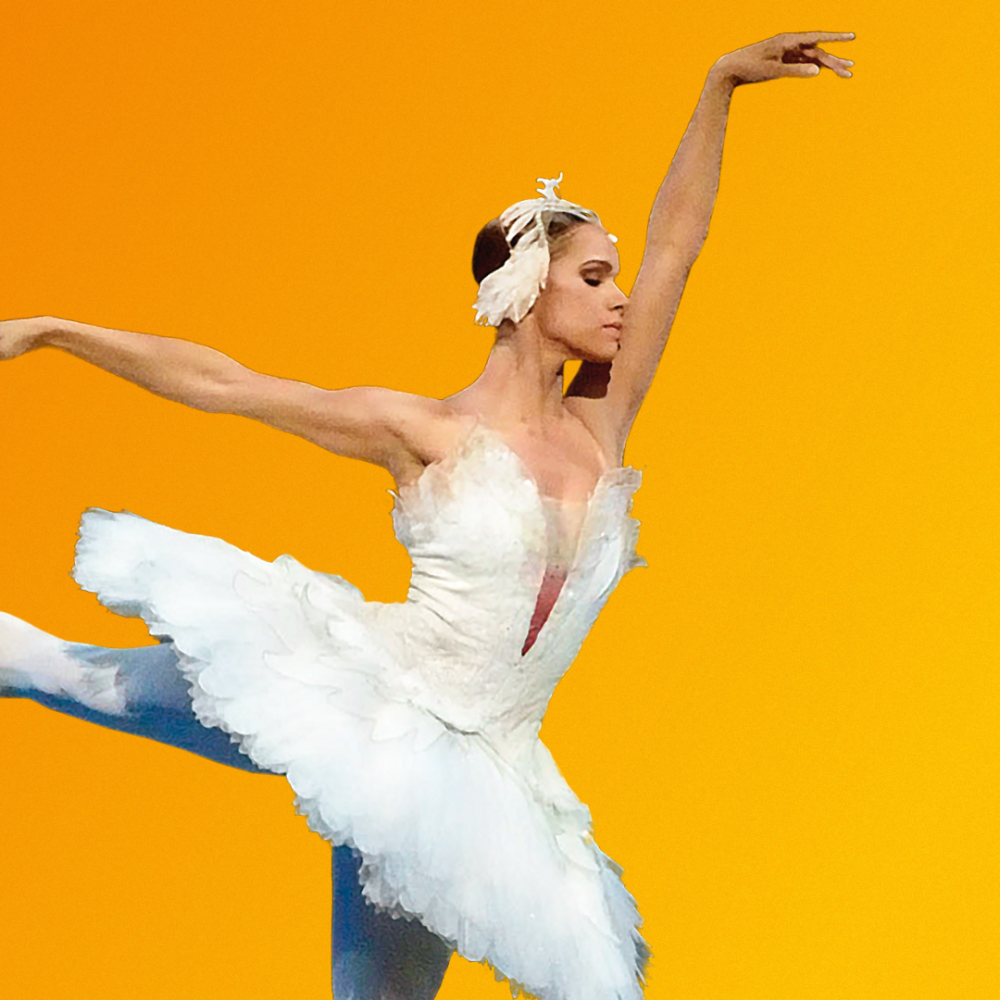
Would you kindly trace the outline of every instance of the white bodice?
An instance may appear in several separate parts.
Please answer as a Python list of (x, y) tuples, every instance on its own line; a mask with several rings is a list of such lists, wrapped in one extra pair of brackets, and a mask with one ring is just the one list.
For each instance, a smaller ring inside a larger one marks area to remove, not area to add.
[(537, 730), (556, 684), (571, 664), (596, 617), (623, 574), (643, 561), (635, 553), (638, 524), (629, 514), (633, 495), (642, 477), (631, 467), (610, 470), (601, 476), (587, 504), (575, 550), (559, 595), (533, 646), (522, 655), (551, 549), (544, 499), (522, 461), (497, 433), (478, 423), (452, 456), (429, 467), (417, 482), (397, 498), (393, 515), (397, 537), (409, 552), (413, 566), (407, 602), (375, 606), (385, 631), (399, 638), (394, 659), (410, 677), (403, 679), (413, 700), (455, 729), (502, 734), (527, 725)]

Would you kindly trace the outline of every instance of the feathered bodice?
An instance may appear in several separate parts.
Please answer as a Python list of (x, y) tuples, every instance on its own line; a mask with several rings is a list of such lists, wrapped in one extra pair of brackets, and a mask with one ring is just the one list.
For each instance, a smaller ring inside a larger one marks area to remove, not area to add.
[(556, 684), (571, 664), (596, 617), (623, 574), (641, 562), (635, 551), (638, 523), (629, 516), (632, 495), (642, 477), (631, 467), (605, 472), (590, 497), (558, 596), (530, 649), (522, 653), (551, 557), (551, 526), (540, 491), (521, 460), (497, 433), (479, 424), (447, 460), (431, 466), (397, 501), (393, 514), (397, 537), (409, 552), (413, 566), (407, 602), (381, 606), (380, 614), (387, 631), (399, 637), (396, 660), (408, 674), (413, 698), (455, 729), (490, 732), (498, 738), (525, 725), (537, 730)]

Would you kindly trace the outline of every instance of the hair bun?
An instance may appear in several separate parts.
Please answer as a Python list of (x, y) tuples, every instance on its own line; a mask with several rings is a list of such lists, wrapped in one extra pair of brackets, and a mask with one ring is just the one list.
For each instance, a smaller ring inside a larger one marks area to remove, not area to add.
[(477, 284), (481, 283), (485, 277), (502, 266), (510, 258), (510, 250), (499, 219), (493, 219), (482, 228), (476, 237), (473, 254), (472, 269)]

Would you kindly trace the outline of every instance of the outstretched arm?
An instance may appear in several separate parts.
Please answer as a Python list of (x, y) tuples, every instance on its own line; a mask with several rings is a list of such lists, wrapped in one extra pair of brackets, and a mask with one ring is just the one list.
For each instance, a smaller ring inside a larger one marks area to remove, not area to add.
[(429, 439), (425, 428), (434, 421), (439, 401), (370, 386), (329, 391), (304, 383), (257, 373), (215, 349), (185, 340), (107, 328), (47, 317), (0, 322), (0, 361), (46, 346), (56, 347), (164, 397), (204, 411), (245, 415), (306, 439), (340, 455), (361, 459), (387, 467), (397, 479), (406, 478), (410, 465), (419, 468), (436, 456), (422, 454), (421, 441)]
[(652, 207), (643, 259), (625, 314), (620, 351), (608, 374), (606, 366), (584, 364), (568, 393), (581, 398), (574, 405), (603, 441), (616, 444), (620, 453), (637, 412), (649, 388), (667, 340), (687, 278), (705, 240), (717, 194), (727, 119), (732, 93), (738, 85), (792, 76), (805, 77), (818, 75), (821, 65), (847, 78), (852, 63), (824, 52), (817, 43), (852, 40), (854, 34), (816, 32), (781, 35), (722, 56), (710, 70), (697, 106)]

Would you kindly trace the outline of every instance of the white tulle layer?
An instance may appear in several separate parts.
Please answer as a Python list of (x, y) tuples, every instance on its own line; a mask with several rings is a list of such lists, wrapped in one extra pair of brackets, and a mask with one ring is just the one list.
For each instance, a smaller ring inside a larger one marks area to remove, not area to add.
[(391, 682), (398, 669), (381, 632), (385, 618), (347, 581), (309, 570), (287, 555), (268, 563), (218, 539), (181, 532), (132, 515), (93, 509), (83, 515), (74, 578), (116, 613), (142, 616), (154, 636), (172, 638), (190, 686), (193, 710), (204, 725), (222, 728), (258, 766), (286, 774), (312, 829), (336, 844), (349, 844), (362, 854), (364, 893), (372, 903), (402, 917), (415, 917), (473, 961), (483, 961), (542, 1000), (633, 1000), (641, 996), (641, 978), (647, 950), (636, 928), (641, 921), (616, 867), (592, 842), (588, 812), (568, 788), (542, 744), (533, 736), (513, 758), (481, 734), (458, 731), (408, 701)]

